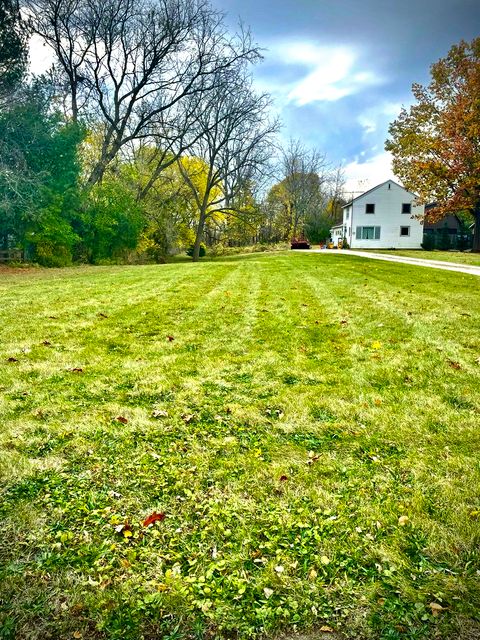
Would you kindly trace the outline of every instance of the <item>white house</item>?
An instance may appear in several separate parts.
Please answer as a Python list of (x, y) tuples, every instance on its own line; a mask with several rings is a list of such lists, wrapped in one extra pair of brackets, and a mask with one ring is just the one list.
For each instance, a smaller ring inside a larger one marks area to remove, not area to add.
[(415, 194), (408, 191), (391, 179), (377, 186), (354, 198), (343, 207), (343, 222), (331, 228), (331, 237), (336, 247), (339, 239), (345, 237), (351, 249), (360, 248), (364, 249), (397, 248), (420, 249), (423, 238), (423, 223), (415, 216), (424, 216), (424, 206), (414, 206)]

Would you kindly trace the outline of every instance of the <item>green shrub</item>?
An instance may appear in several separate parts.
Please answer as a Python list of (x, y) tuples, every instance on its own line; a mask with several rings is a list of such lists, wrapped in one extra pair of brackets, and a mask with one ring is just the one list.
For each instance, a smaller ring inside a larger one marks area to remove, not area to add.
[(423, 249), (427, 251), (431, 251), (434, 250), (435, 246), (435, 239), (433, 233), (424, 233), (423, 237), (423, 241), (421, 245)]
[[(199, 257), (204, 257), (206, 254), (206, 247), (204, 243), (201, 243), (200, 246), (199, 253)], [(186, 252), (188, 256), (193, 257), (194, 249), (194, 245), (192, 244), (187, 248)]]

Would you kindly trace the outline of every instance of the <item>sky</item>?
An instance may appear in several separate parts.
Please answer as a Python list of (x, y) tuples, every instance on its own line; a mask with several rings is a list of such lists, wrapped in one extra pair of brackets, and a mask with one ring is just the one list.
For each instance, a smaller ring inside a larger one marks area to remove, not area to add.
[(430, 65), (447, 54), (451, 46), (463, 39), (468, 41), (480, 35), (480, 0), (214, 0), (216, 6), (225, 11), (232, 26), (240, 19), (251, 28), (254, 38), (265, 49), (263, 62), (255, 69), (256, 86), (272, 94), (284, 126), (282, 135), (286, 140), (299, 137), (305, 144), (321, 149), (332, 163), (344, 166), (349, 191), (361, 192), (393, 177), (390, 156), (383, 150), (389, 123), (397, 117), (402, 106), (408, 107), (412, 102), (411, 86), (413, 82), (428, 83)]
[[(332, 164), (344, 166), (347, 192), (360, 193), (393, 176), (390, 156), (383, 150), (389, 123), (397, 117), (402, 106), (408, 107), (412, 102), (411, 86), (413, 82), (428, 83), (430, 65), (445, 55), (454, 43), (480, 36), (480, 0), (212, 0), (213, 5), (226, 12), (227, 23), (234, 29), (240, 21), (251, 28), (254, 39), (263, 50), (263, 60), (254, 70), (256, 87), (273, 95), (276, 110), (283, 124), (282, 137), (286, 143), (290, 138), (299, 139), (307, 146), (321, 150)], [(47, 51), (36, 43), (32, 49), (32, 68), (41, 71), (48, 57)]]

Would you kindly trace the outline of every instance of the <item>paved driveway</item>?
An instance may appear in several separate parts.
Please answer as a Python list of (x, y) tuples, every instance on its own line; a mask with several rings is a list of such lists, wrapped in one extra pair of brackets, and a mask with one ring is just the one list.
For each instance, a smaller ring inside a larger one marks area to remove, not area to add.
[(450, 271), (454, 271), (473, 275), (480, 276), (480, 266), (476, 266), (435, 260), (430, 260), (424, 259), (371, 252), (348, 250), (337, 250), (313, 249), (309, 252), (328, 254), (352, 255), (364, 258), (402, 263), (425, 267), (435, 268)]

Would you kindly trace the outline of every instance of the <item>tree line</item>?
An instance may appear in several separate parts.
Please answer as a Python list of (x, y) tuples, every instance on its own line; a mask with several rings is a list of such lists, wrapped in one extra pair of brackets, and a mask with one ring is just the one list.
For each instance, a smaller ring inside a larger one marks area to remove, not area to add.
[[(29, 260), (56, 267), (78, 261), (97, 263), (134, 254), (162, 262), (170, 252), (189, 248), (194, 260), (199, 259), (202, 243), (240, 245), (286, 241), (293, 235), (326, 234), (341, 197), (341, 171), (332, 170), (324, 156), (293, 141), (282, 150), (278, 142), (279, 121), (271, 115), (271, 97), (254, 89), (251, 69), (261, 58), (260, 49), (242, 24), (234, 34), (227, 29), (223, 15), (204, 0), (23, 0), (3, 0), (0, 19), (0, 249), (21, 247)], [(54, 62), (51, 69), (40, 77), (29, 77), (27, 47), (32, 34), (52, 52)]]

